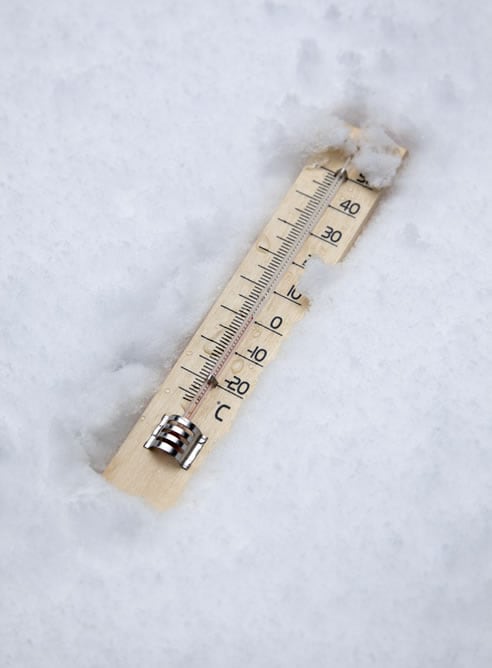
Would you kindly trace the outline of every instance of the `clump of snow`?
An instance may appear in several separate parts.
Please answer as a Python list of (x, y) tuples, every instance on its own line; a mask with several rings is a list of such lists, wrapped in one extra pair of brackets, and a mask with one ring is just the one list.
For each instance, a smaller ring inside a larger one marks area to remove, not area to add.
[(311, 257), (307, 263), (306, 268), (302, 275), (298, 285), (300, 291), (311, 299), (311, 303), (319, 298), (321, 292), (327, 292), (333, 289), (337, 279), (341, 277), (342, 268), (342, 264), (329, 265), (325, 264), (319, 257)]
[(370, 185), (378, 189), (388, 186), (392, 181), (401, 163), (402, 157), (398, 145), (388, 135), (385, 130), (379, 127), (365, 127), (361, 129), (360, 136), (357, 142), (358, 146), (353, 158), (353, 163), (364, 175)]
[(348, 157), (352, 157), (352, 164), (363, 174), (370, 186), (379, 189), (390, 185), (402, 161), (402, 150), (388, 135), (382, 127), (362, 127), (355, 137), (352, 133), (349, 125), (335, 117), (328, 117), (324, 125), (324, 131), (317, 134), (316, 138), (307, 144), (314, 153), (307, 162), (308, 165), (317, 166), (321, 164), (326, 160), (325, 151), (331, 148), (340, 150)]
[(387, 187), (393, 179), (401, 163), (402, 157), (400, 147), (381, 126), (363, 124), (356, 136), (353, 135), (351, 125), (341, 118), (324, 110), (302, 105), (296, 98), (287, 97), (278, 108), (278, 118), (275, 122), (261, 124), (260, 135), (262, 148), (268, 152), (275, 152), (277, 159), (293, 161), (299, 166), (303, 160), (305, 164), (315, 166), (323, 162), (324, 152), (328, 149), (338, 149), (348, 156), (353, 156), (353, 164), (363, 173), (370, 185), (376, 188)]
[(318, 156), (329, 148), (340, 149), (348, 154), (353, 153), (357, 147), (351, 137), (351, 128), (343, 119), (322, 109), (301, 104), (295, 96), (288, 96), (276, 107), (276, 120), (262, 121), (259, 125), (259, 135), (261, 149), (264, 155), (272, 154), (272, 161), (284, 161), (295, 165), (297, 169), (304, 164), (317, 164)]

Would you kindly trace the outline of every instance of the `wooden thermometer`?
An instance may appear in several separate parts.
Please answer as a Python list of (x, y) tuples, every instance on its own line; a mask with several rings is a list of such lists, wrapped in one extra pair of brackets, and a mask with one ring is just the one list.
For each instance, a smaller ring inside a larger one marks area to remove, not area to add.
[[(190, 475), (190, 466), (195, 467), (229, 430), (238, 411), (251, 393), (260, 374), (276, 355), (283, 340), (308, 308), (309, 300), (296, 287), (309, 258), (317, 255), (328, 263), (336, 263), (342, 260), (357, 238), (380, 196), (380, 192), (370, 187), (365, 177), (352, 165), (352, 157), (334, 149), (320, 155), (315, 163), (304, 168), (184, 350), (169, 374), (104, 472), (106, 478), (127, 493), (141, 496), (160, 510), (174, 503)], [(403, 158), (405, 149), (397, 148)], [(357, 141), (357, 130), (353, 128), (353, 135)]]

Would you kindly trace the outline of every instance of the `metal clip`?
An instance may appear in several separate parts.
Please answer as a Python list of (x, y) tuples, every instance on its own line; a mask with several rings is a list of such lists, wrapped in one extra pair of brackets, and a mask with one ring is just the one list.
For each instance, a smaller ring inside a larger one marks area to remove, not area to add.
[(188, 470), (208, 439), (203, 435), (199, 428), (186, 418), (178, 415), (164, 415), (160, 422), (144, 445), (146, 449), (159, 449), (174, 457), (183, 469)]

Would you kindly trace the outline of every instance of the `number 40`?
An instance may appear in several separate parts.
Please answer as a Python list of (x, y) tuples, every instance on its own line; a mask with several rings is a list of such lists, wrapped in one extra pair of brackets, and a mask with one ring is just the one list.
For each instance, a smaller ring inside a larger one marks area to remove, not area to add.
[(340, 208), (344, 210), (346, 212), (352, 215), (356, 215), (359, 212), (360, 208), (360, 203), (356, 202), (349, 199), (347, 200), (346, 200), (340, 204)]

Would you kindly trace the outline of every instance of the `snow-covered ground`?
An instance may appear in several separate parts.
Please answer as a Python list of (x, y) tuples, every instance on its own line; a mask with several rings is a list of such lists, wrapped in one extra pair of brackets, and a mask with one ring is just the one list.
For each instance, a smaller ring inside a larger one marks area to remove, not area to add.
[[(491, 5), (483, 1), (365, 0), (282, 2), (133, 0), (9, 2), (0, 3), (0, 68), (1, 300), (0, 323), (1, 666), (6, 668), (261, 667), (489, 668), (492, 664), (492, 423), (490, 192)], [(178, 507), (162, 515), (109, 487), (99, 473), (287, 188), (310, 149), (320, 145), (332, 113), (351, 122), (380, 124), (411, 152), (395, 183), (345, 264), (316, 273), (312, 308), (263, 377), (227, 440), (207, 460)]]

